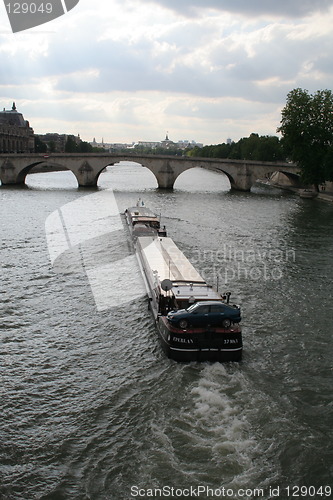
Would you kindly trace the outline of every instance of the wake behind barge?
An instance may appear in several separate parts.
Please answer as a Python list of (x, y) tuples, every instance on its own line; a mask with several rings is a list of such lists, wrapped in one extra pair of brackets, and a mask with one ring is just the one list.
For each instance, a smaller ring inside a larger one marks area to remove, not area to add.
[[(162, 347), (168, 357), (177, 361), (240, 361), (242, 357), (242, 335), (240, 326), (222, 315), (218, 316), (212, 311), (219, 309), (229, 309), (233, 313), (237, 314), (240, 322), (240, 316), (239, 305), (228, 306), (230, 294), (223, 296), (205, 281), (176, 245), (171, 238), (167, 237), (166, 229), (161, 227), (159, 217), (143, 206), (137, 206), (126, 209), (125, 213), (148, 294), (150, 306), (156, 325)], [(181, 316), (183, 311), (187, 319), (177, 322), (177, 314)], [(190, 314), (193, 304), (197, 304), (194, 313)], [(198, 314), (200, 307), (206, 314)]]

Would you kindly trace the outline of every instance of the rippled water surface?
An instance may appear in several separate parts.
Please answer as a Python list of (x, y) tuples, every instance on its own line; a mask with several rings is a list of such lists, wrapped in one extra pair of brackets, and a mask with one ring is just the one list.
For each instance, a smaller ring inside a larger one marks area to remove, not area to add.
[[(280, 488), (279, 498), (287, 498), (287, 486), (332, 486), (332, 387), (333, 205), (317, 200), (301, 200), (292, 194), (257, 186), (249, 193), (231, 193), (226, 177), (200, 169), (188, 171), (176, 181), (174, 192), (158, 191), (154, 175), (136, 164), (125, 163), (108, 168), (100, 177), (98, 190), (77, 189), (75, 177), (69, 172), (28, 175), (26, 188), (0, 187), (1, 216), (1, 333), (0, 498), (11, 500), (85, 500), (148, 498), (188, 498), (189, 488), (207, 487), (199, 498), (217, 498), (223, 486), (229, 490), (225, 498), (273, 498), (270, 488)], [(89, 230), (79, 253), (75, 248), (63, 254), (60, 266), (51, 266), (45, 226), (48, 217), (69, 203), (84, 221), (87, 196), (94, 200), (108, 192), (114, 197), (120, 212), (141, 198), (162, 217), (170, 235), (202, 274), (215, 286), (232, 292), (233, 300), (242, 305), (244, 352), (242, 363), (202, 363), (178, 364), (164, 357), (143, 294), (135, 291), (140, 275), (113, 278), (98, 272), (110, 251), (118, 261), (130, 253), (126, 228), (117, 232), (113, 250), (104, 237), (89, 239)], [(306, 489), (302, 498), (330, 498), (313, 494)], [(86, 269), (89, 258), (95, 282)], [(117, 305), (111, 299), (117, 295)]]

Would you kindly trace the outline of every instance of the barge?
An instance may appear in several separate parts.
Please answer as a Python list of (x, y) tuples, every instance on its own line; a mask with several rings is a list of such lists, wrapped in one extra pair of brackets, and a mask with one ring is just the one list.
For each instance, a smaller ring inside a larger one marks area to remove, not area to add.
[(126, 209), (125, 214), (140, 268), (145, 282), (150, 308), (154, 318), (162, 348), (168, 357), (177, 361), (240, 361), (242, 357), (242, 333), (239, 324), (241, 318), (239, 305), (230, 305), (230, 293), (222, 295), (205, 281), (173, 241), (167, 234), (165, 227), (161, 228), (160, 218), (140, 203), (136, 206)]

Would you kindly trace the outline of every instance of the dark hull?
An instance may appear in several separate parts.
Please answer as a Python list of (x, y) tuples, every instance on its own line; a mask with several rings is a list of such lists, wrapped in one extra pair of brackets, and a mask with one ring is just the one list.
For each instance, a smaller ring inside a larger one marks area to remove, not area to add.
[(161, 316), (157, 320), (157, 328), (162, 347), (164, 351), (169, 358), (179, 362), (200, 361), (217, 361), (221, 362), (236, 361), (240, 361), (242, 357), (242, 334), (239, 325), (229, 329), (217, 328), (199, 328), (183, 330), (174, 327), (169, 323), (165, 317)]

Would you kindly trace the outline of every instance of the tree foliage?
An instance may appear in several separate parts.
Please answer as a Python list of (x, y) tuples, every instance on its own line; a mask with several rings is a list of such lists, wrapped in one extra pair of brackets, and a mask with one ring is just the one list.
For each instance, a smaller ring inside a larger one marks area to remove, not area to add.
[(68, 136), (65, 146), (65, 152), (72, 153), (88, 153), (93, 152), (93, 147), (88, 142), (80, 140), (79, 141), (75, 140), (74, 136)]
[(224, 143), (216, 145), (205, 146), (201, 148), (196, 147), (187, 154), (190, 156), (206, 157), (215, 158), (220, 158), (241, 159), (259, 161), (281, 161), (285, 159), (285, 156), (279, 138), (276, 136), (259, 136), (257, 133), (253, 133), (248, 137), (240, 139), (238, 142)]
[(92, 145), (85, 141), (80, 141), (77, 147), (77, 151), (83, 153), (89, 153), (93, 152), (93, 148)]
[(333, 96), (331, 90), (321, 90), (312, 95), (306, 90), (298, 88), (288, 92), (286, 105), (282, 111), (281, 125), (277, 131), (282, 133), (282, 141), (284, 149), (291, 159), (299, 165), (304, 182), (318, 186), (326, 180), (333, 180)]
[(41, 140), (36, 134), (34, 137), (35, 143), (35, 147), (34, 151), (37, 153), (46, 153), (47, 151), (47, 145), (42, 141)]
[(70, 153), (78, 152), (77, 151), (77, 144), (73, 136), (68, 136), (65, 145), (65, 152)]
[[(136, 145), (134, 149), (136, 153), (145, 154), (165, 155), (180, 156), (183, 154), (183, 151), (177, 147), (172, 147), (172, 146), (167, 148), (162, 146), (156, 146), (152, 147), (141, 145)], [(128, 149), (124, 149), (123, 151), (128, 153)]]

